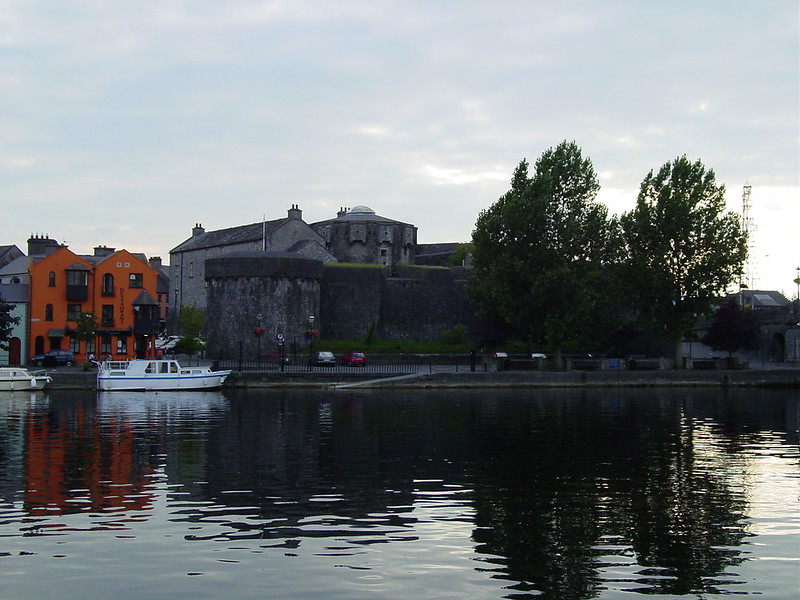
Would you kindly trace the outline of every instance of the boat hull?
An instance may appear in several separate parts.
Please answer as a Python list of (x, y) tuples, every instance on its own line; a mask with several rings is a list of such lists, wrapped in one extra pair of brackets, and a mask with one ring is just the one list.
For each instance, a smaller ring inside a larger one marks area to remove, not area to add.
[(166, 360), (134, 360), (100, 364), (96, 386), (102, 391), (157, 391), (206, 390), (220, 388), (231, 371), (213, 371), (206, 367), (181, 367), (176, 361)]

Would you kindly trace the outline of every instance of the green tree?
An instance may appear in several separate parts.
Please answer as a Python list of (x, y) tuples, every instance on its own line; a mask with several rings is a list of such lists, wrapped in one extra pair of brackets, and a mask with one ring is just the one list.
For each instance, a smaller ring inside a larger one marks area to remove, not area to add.
[(713, 302), (740, 276), (747, 257), (746, 235), (737, 214), (725, 211), (724, 186), (716, 183), (713, 170), (707, 170), (699, 160), (693, 163), (683, 156), (663, 165), (656, 174), (651, 170), (642, 183), (634, 209), (620, 217), (625, 242), (628, 273), (627, 281), (635, 283), (627, 297), (634, 300), (642, 325), (656, 335), (674, 343), (676, 365), (681, 365), (681, 340), (692, 328), (699, 314), (709, 314)]
[(96, 339), (97, 333), (99, 326), (94, 312), (90, 311), (80, 313), (76, 322), (76, 331), (75, 335), (78, 340), (88, 344)]
[(611, 270), (616, 261), (617, 223), (609, 218), (607, 208), (594, 200), (600, 187), (591, 160), (583, 157), (577, 143), (565, 141), (543, 153), (535, 163), (533, 176), (528, 176), (528, 161), (522, 160), (514, 171), (510, 190), (479, 215), (473, 235), (473, 275), (470, 282), (470, 293), (480, 312), (487, 318), (498, 318), (514, 329), (518, 337), (554, 351), (558, 357), (565, 342), (580, 335), (586, 339), (600, 335), (603, 325), (612, 314), (605, 306)]
[(187, 354), (190, 358), (205, 348), (205, 343), (200, 336), (205, 326), (205, 312), (194, 304), (188, 305), (181, 305), (178, 320), (178, 325), (181, 336), (174, 348), (174, 352)]
[(728, 352), (729, 358), (733, 352), (741, 350), (754, 350), (758, 348), (758, 326), (752, 311), (742, 309), (734, 298), (729, 297), (727, 301), (716, 310), (708, 330), (702, 339), (703, 343), (715, 350)]
[(6, 350), (10, 349), (8, 343), (12, 337), (14, 327), (20, 323), (20, 318), (11, 314), (14, 308), (13, 304), (8, 303), (3, 300), (2, 296), (0, 296), (0, 348)]
[(448, 260), (448, 266), (458, 267), (466, 265), (470, 260), (474, 249), (472, 243), (462, 243), (457, 245), (457, 246), (453, 253)]

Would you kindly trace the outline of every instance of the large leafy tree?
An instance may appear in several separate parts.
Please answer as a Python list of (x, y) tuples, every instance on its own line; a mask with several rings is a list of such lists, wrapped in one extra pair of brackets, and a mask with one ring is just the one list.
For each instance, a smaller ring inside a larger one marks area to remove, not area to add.
[(708, 330), (702, 339), (703, 343), (715, 350), (726, 351), (729, 357), (735, 352), (742, 350), (756, 350), (758, 346), (758, 324), (752, 311), (742, 309), (737, 301), (730, 296), (715, 312)]
[(535, 163), (533, 175), (529, 175), (527, 160), (521, 161), (513, 173), (510, 190), (479, 215), (473, 235), (473, 275), (469, 290), (483, 315), (500, 319), (514, 330), (519, 337), (559, 353), (566, 341), (581, 336), (587, 339), (597, 337), (609, 312), (602, 309), (607, 296), (604, 291), (609, 280), (607, 269), (615, 262), (615, 221), (609, 220), (606, 207), (594, 200), (600, 187), (591, 161), (583, 156), (577, 143), (565, 141), (543, 153)]
[(725, 210), (725, 186), (716, 184), (714, 170), (707, 169), (699, 160), (693, 163), (683, 156), (665, 164), (656, 172), (651, 171), (642, 182), (634, 209), (620, 217), (627, 252), (628, 280), (634, 284), (628, 297), (634, 299), (643, 325), (653, 333), (674, 344), (676, 364), (680, 365), (680, 341), (692, 328), (698, 315), (709, 313), (713, 303), (741, 274), (747, 255), (746, 235), (737, 214)]
[(20, 323), (20, 318), (11, 314), (14, 308), (12, 304), (5, 302), (0, 295), (0, 348), (6, 350), (10, 349), (8, 343), (12, 336), (14, 327)]

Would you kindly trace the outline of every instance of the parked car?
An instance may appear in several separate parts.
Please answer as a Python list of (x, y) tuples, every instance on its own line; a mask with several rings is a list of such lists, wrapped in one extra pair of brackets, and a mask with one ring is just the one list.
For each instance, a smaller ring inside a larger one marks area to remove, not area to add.
[(335, 366), (336, 362), (335, 356), (332, 352), (326, 351), (318, 351), (313, 354), (310, 360), (310, 364), (320, 366)]
[(366, 357), (364, 353), (355, 351), (350, 351), (345, 354), (339, 358), (340, 364), (348, 366), (357, 366), (364, 367), (366, 363)]
[(75, 361), (73, 352), (69, 350), (51, 350), (51, 351), (32, 357), (31, 362), (37, 366), (56, 366), (58, 365), (71, 366)]
[(158, 337), (155, 342), (155, 348), (161, 352), (165, 352), (169, 351), (173, 349), (180, 339), (180, 336), (171, 335), (173, 336)]

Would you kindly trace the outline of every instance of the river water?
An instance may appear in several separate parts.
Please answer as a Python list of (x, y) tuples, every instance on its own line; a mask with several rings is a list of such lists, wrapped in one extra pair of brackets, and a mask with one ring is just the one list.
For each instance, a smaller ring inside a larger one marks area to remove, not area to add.
[(799, 391), (694, 389), (580, 390), (268, 391), (137, 394), (54, 391), (0, 396), (0, 595), (4, 600), (113, 598), (117, 599), (455, 599), (716, 598), (736, 594), (779, 600), (797, 598), (800, 568), (800, 452), (798, 448)]

